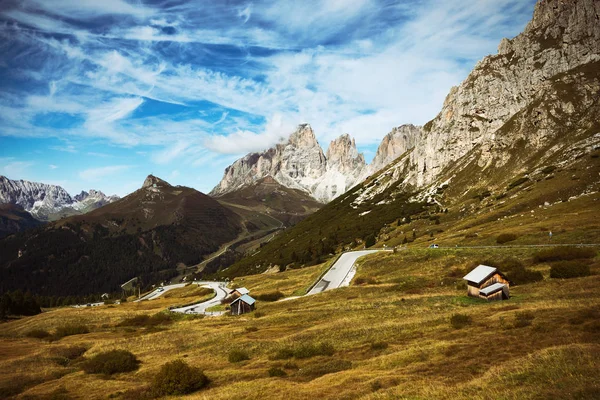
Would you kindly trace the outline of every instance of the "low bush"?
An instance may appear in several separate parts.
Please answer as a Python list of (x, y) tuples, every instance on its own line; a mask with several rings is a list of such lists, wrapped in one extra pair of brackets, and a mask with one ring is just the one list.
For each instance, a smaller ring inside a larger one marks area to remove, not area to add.
[(238, 349), (231, 349), (229, 353), (228, 358), (229, 362), (234, 363), (240, 362), (242, 361), (249, 360), (250, 358), (249, 354), (244, 350)]
[(569, 260), (582, 259), (594, 258), (597, 254), (595, 249), (591, 248), (569, 247), (555, 247), (547, 250), (543, 250), (534, 255), (534, 261), (538, 263), (541, 262), (545, 262)]
[(332, 356), (335, 352), (334, 347), (330, 343), (324, 342), (323, 343), (313, 344), (302, 344), (295, 347), (285, 347), (278, 349), (271, 359), (288, 359), (293, 357), (299, 359), (309, 358), (317, 356)]
[(374, 342), (370, 344), (371, 351), (372, 350), (384, 350), (388, 348), (388, 343), (386, 342)]
[(164, 325), (173, 323), (173, 319), (171, 315), (166, 313), (158, 313), (151, 316), (146, 314), (133, 316), (122, 321), (116, 326), (125, 327), (154, 327), (160, 325)]
[(517, 312), (515, 315), (514, 327), (516, 328), (520, 328), (525, 327), (531, 325), (532, 322), (535, 317), (531, 312), (524, 311), (522, 312)]
[(332, 360), (328, 361), (322, 362), (308, 365), (299, 370), (298, 375), (309, 378), (314, 379), (327, 374), (334, 373), (350, 369), (352, 368), (352, 362), (345, 360)]
[(87, 350), (87, 348), (82, 346), (72, 345), (74, 346), (59, 347), (53, 350), (53, 355), (71, 360), (74, 360), (82, 356)]
[(524, 177), (522, 177), (510, 183), (507, 188), (510, 190), (511, 189), (515, 187), (519, 186), (528, 181), (528, 178)]
[(271, 302), (276, 301), (280, 299), (285, 297), (285, 296), (282, 292), (278, 291), (272, 291), (274, 292), (270, 292), (259, 294), (254, 295), (254, 296), (257, 300)]
[(89, 333), (89, 328), (85, 325), (65, 325), (57, 328), (55, 334), (53, 335), (55, 339), (59, 339), (68, 336), (83, 334)]
[(499, 244), (504, 244), (517, 239), (517, 235), (513, 233), (502, 233), (496, 238), (496, 242)]
[(580, 261), (561, 261), (555, 263), (551, 266), (550, 275), (551, 278), (563, 279), (580, 277), (589, 276), (591, 272), (590, 271), (590, 266)]
[(48, 331), (40, 329), (35, 329), (25, 333), (25, 337), (40, 339), (45, 339), (50, 337), (51, 335)]
[(254, 332), (258, 331), (258, 328), (253, 326), (248, 326), (250, 327), (245, 327), (245, 331), (248, 333)]
[(269, 376), (272, 377), (282, 377), (287, 376), (287, 374), (283, 369), (276, 367), (271, 367), (268, 371)]
[(354, 279), (352, 283), (355, 285), (375, 284), (377, 284), (377, 279), (371, 276), (362, 277), (362, 276)]
[(198, 368), (190, 366), (182, 360), (176, 360), (163, 365), (158, 373), (153, 379), (151, 389), (155, 396), (182, 395), (188, 394), (204, 388), (210, 381), (203, 372)]
[(471, 324), (472, 323), (472, 319), (470, 316), (462, 314), (452, 314), (450, 321), (451, 324), (454, 329), (461, 329)]
[(87, 360), (82, 365), (82, 369), (89, 374), (102, 374), (111, 375), (117, 373), (130, 372), (138, 369), (140, 363), (136, 356), (130, 352), (125, 350), (110, 350), (112, 351), (102, 352)]

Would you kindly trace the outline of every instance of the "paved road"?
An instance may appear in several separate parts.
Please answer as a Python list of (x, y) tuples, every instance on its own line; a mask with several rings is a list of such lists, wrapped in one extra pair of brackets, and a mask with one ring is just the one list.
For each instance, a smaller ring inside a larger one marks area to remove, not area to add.
[(334, 264), (327, 272), (313, 287), (307, 294), (308, 295), (316, 294), (321, 292), (338, 288), (342, 286), (348, 286), (355, 272), (354, 265), (357, 259), (365, 255), (385, 250), (364, 250), (360, 251), (356, 251), (343, 253)]
[(207, 313), (205, 310), (213, 306), (221, 304), (221, 300), (227, 297), (229, 291), (227, 290), (225, 282), (202, 281), (203, 282), (195, 282), (200, 286), (210, 288), (214, 290), (217, 295), (213, 298), (204, 302), (188, 306), (172, 309), (170, 310), (174, 312), (192, 314), (197, 314), (220, 315), (224, 312), (211, 312)]
[[(176, 284), (164, 286), (156, 289), (137, 300), (134, 301), (136, 302), (144, 300), (150, 300), (155, 299), (161, 296), (170, 290), (184, 287), (188, 283), (179, 283), (181, 284)], [(162, 291), (158, 290), (160, 289), (164, 289)]]

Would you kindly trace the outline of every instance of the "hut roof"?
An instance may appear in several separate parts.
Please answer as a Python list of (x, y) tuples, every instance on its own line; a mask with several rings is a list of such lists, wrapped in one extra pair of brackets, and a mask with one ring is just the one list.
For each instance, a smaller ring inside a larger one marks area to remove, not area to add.
[(479, 284), (486, 280), (489, 277), (494, 274), (498, 270), (496, 268), (484, 265), (479, 265), (465, 276), (462, 278), (466, 280), (478, 284)]
[(245, 295), (249, 293), (250, 292), (247, 288), (243, 287), (235, 289), (234, 289), (229, 293), (231, 294), (235, 292), (241, 293), (239, 294), (241, 295)]
[(479, 291), (479, 293), (485, 296), (492, 294), (504, 289), (507, 285), (499, 283), (495, 283), (491, 285), (484, 288)]
[(250, 296), (246, 294), (243, 295), (232, 302), (231, 305), (239, 301), (242, 301), (249, 305), (253, 305), (254, 304), (256, 300)]

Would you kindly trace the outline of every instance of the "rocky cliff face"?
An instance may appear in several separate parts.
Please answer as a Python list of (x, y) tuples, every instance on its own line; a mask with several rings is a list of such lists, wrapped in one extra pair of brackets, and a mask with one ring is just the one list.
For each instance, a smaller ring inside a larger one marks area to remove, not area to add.
[[(478, 162), (481, 167), (501, 167), (509, 160), (508, 153), (496, 158), (493, 153), (500, 147), (507, 149), (514, 148), (518, 140), (524, 140), (532, 146), (532, 151), (538, 150), (562, 132), (556, 130), (533, 129), (524, 137), (518, 132), (511, 131), (510, 136), (499, 137), (498, 131), (520, 111), (531, 106), (538, 108), (535, 112), (540, 120), (556, 119), (557, 111), (547, 110), (539, 100), (548, 91), (556, 91), (551, 85), (552, 78), (600, 60), (600, 2), (592, 0), (565, 1), (559, 0), (541, 0), (536, 5), (533, 18), (523, 33), (511, 40), (503, 39), (499, 46), (498, 54), (484, 58), (461, 85), (451, 90), (438, 116), (424, 127), (423, 136), (416, 145), (411, 155), (406, 183), (420, 188), (435, 181), (445, 169), (477, 147), (481, 149), (481, 156)], [(560, 107), (568, 114), (575, 111), (573, 99), (562, 98)]]
[(422, 132), (422, 128), (411, 124), (407, 124), (395, 128), (382, 139), (382, 141), (370, 166), (370, 171), (373, 173), (378, 171), (386, 166), (400, 156), (409, 150), (414, 148)]
[(499, 46), (498, 54), (489, 56), (480, 61), (461, 85), (451, 89), (439, 114), (425, 125), (413, 148), (400, 160), (384, 169), (380, 176), (364, 188), (356, 203), (365, 203), (392, 187), (418, 193), (420, 198), (433, 198), (436, 193), (454, 187), (461, 188), (457, 196), (465, 196), (469, 190), (483, 189), (501, 192), (506, 189), (507, 179), (534, 174), (548, 166), (567, 168), (576, 161), (600, 147), (600, 2), (592, 0), (563, 1), (559, 0), (540, 0), (536, 5), (533, 18), (524, 31), (512, 40), (503, 39)]
[(291, 135), (287, 143), (281, 143), (261, 153), (252, 153), (236, 161), (226, 169), (222, 181), (212, 190), (211, 195), (216, 196), (225, 194), (249, 185), (267, 176), (271, 176), (279, 183), (289, 188), (298, 189), (311, 193), (313, 188), (319, 183), (319, 179), (324, 175), (327, 169), (326, 159), (310, 125), (303, 124)]
[(63, 213), (71, 215), (89, 211), (119, 199), (118, 196), (107, 196), (99, 191), (92, 190), (88, 193), (83, 191), (78, 195), (71, 197), (68, 192), (59, 186), (21, 180), (12, 180), (0, 175), (0, 204), (13, 204), (18, 205), (38, 219), (43, 220), (56, 219)]

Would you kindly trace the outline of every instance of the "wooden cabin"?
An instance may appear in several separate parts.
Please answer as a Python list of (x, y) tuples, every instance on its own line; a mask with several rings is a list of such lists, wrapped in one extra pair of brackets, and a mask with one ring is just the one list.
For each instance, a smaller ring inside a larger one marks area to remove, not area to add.
[(241, 296), (249, 294), (250, 292), (247, 288), (243, 287), (235, 289), (234, 289), (229, 292), (229, 296), (234, 297), (241, 297)]
[(254, 311), (255, 307), (256, 300), (247, 294), (245, 294), (230, 303), (230, 309), (231, 315), (239, 315), (247, 313)]
[[(484, 265), (479, 265), (463, 278), (467, 281), (468, 287), (468, 296), (484, 298), (490, 300), (500, 296), (499, 300), (506, 298), (507, 300), (509, 297), (509, 291), (510, 281), (496, 268)], [(487, 289), (482, 295), (481, 291), (495, 284), (499, 284), (505, 286), (505, 288), (498, 289), (498, 286), (494, 286), (495, 291), (491, 294)], [(493, 294), (495, 297), (489, 299), (487, 298)], [(497, 294), (498, 291), (502, 291), (500, 295)]]
[(488, 301), (494, 301), (509, 300), (509, 289), (508, 285), (500, 283), (495, 283), (491, 285), (484, 288), (479, 291), (479, 297)]

